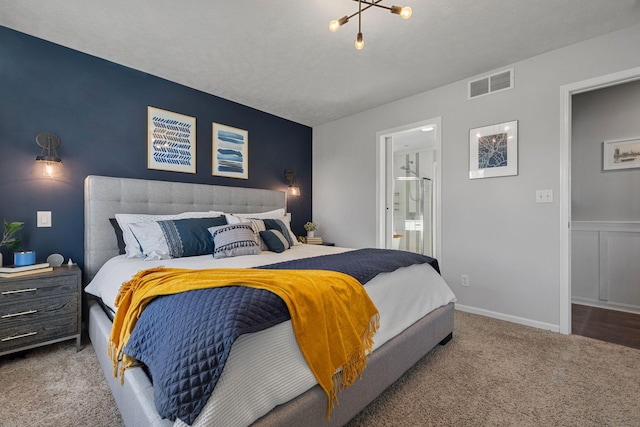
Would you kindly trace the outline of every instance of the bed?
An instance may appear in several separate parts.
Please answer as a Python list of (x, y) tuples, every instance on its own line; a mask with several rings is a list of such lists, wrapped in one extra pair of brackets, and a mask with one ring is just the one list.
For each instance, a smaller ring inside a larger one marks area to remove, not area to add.
[[(452, 336), (455, 296), (431, 266), (422, 264), (380, 274), (366, 284), (365, 288), (380, 310), (381, 319), (374, 350), (370, 355), (362, 378), (339, 394), (339, 402), (327, 420), (327, 398), (299, 357), (299, 353), (288, 322), (281, 323), (264, 331), (243, 335), (235, 341), (223, 372), (205, 407), (194, 422), (193, 426), (216, 425), (226, 426), (237, 425), (274, 426), (282, 425), (335, 426), (344, 425), (435, 346), (446, 343)], [(140, 214), (161, 215), (213, 211), (242, 214), (269, 212), (286, 208), (286, 195), (279, 191), (95, 176), (88, 176), (85, 181), (85, 240), (84, 281), (92, 286), (98, 282), (122, 283), (139, 269), (169, 264), (177, 267), (193, 269), (208, 268), (213, 259), (210, 255), (148, 261), (141, 261), (121, 255), (110, 220), (118, 214)], [(124, 385), (113, 374), (113, 366), (108, 354), (108, 341), (112, 323), (110, 316), (98, 299), (89, 298), (89, 335), (126, 426), (186, 426), (180, 419), (175, 422), (160, 417), (155, 405), (153, 385), (143, 369), (134, 368), (124, 371)], [(282, 261), (345, 253), (351, 250), (345, 248), (310, 245), (296, 245), (281, 253), (264, 251), (259, 254), (214, 260), (223, 267), (256, 267)], [(269, 367), (270, 380), (262, 380), (266, 384), (278, 384), (279, 390), (261, 389), (259, 377), (265, 370)], [(404, 300), (389, 302), (388, 293), (399, 286), (405, 287)], [(424, 286), (425, 278), (434, 290), (416, 299), (413, 292)], [(396, 319), (390, 312), (395, 310), (414, 318)], [(103, 302), (113, 299), (113, 294), (91, 291), (99, 294)]]

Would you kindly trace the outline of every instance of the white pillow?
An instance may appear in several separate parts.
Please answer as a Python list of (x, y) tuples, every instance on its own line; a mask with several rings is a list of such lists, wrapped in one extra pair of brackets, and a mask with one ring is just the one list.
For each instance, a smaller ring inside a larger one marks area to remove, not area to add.
[(131, 223), (152, 222), (164, 220), (191, 218), (204, 218), (222, 216), (224, 212), (212, 211), (206, 212), (186, 212), (178, 214), (168, 215), (136, 214), (116, 214), (115, 216), (123, 234), (123, 240), (125, 244), (125, 257), (130, 258), (143, 257), (144, 255), (138, 242), (129, 227)]
[(241, 218), (247, 218), (266, 219), (264, 218), (271, 219), (279, 219), (285, 215), (285, 208), (280, 208), (274, 210), (265, 212), (257, 213), (244, 213), (240, 214), (236, 213), (235, 215)]
[(143, 250), (143, 254), (147, 260), (155, 260), (168, 259), (172, 258), (169, 254), (170, 251), (163, 233), (158, 222), (142, 222), (129, 224), (130, 231), (134, 234), (138, 241), (144, 242)]

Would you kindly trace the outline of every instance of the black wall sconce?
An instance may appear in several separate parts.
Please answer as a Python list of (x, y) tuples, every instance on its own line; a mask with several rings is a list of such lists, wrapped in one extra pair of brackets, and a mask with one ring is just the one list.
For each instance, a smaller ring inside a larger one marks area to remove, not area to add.
[(288, 193), (292, 196), (300, 196), (300, 190), (297, 181), (295, 173), (293, 170), (285, 170), (284, 172), (284, 176), (287, 181), (289, 184), (288, 189)]

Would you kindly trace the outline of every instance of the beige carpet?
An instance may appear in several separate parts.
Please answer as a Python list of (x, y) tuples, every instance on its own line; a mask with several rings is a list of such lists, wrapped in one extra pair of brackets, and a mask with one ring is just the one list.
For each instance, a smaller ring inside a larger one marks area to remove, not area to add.
[[(567, 336), (456, 311), (454, 339), (447, 345), (434, 350), (351, 422), (348, 427), (373, 426), (640, 426), (640, 351), (579, 336)], [(0, 426), (118, 426), (122, 425), (91, 346), (76, 354), (73, 341), (31, 351), (23, 358), (0, 357)]]
[(122, 421), (91, 344), (88, 341), (80, 352), (76, 352), (75, 340), (72, 340), (32, 350), (25, 353), (0, 357), (0, 426), (14, 427), (51, 426), (61, 427), (72, 426), (123, 426)]

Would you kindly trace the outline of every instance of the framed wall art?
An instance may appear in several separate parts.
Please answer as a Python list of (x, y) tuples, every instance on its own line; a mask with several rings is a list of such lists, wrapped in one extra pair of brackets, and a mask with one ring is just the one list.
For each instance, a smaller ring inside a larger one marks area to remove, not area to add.
[(503, 123), (471, 129), (469, 133), (469, 178), (472, 179), (518, 175), (518, 121), (511, 121)]
[(235, 178), (248, 179), (248, 131), (212, 122), (212, 175)]
[(148, 106), (148, 169), (192, 173), (196, 173), (196, 119), (192, 117)]
[(640, 138), (635, 138), (631, 139), (613, 140), (603, 142), (603, 170), (614, 170), (621, 169), (640, 168)]

